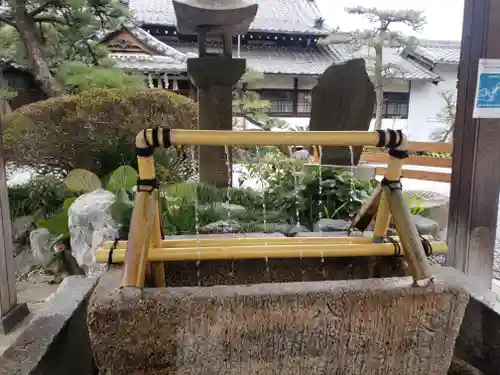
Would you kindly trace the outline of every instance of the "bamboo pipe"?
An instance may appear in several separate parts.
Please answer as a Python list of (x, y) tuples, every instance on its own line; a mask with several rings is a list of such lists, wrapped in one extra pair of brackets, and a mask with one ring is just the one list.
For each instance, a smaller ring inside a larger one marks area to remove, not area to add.
[(406, 257), (409, 269), (415, 281), (432, 278), (431, 269), (415, 224), (412, 221), (410, 212), (401, 189), (391, 189), (389, 185), (384, 185), (383, 187), (387, 201), (391, 211), (396, 229), (401, 239), (401, 243)]
[[(161, 241), (159, 246), (151, 246), (158, 248), (168, 248), (172, 249), (179, 248), (196, 248), (215, 247), (261, 245), (259, 246), (280, 245), (307, 245), (322, 244), (326, 245), (335, 244), (361, 244), (372, 243), (372, 238), (367, 236), (360, 237), (273, 237), (269, 238), (263, 237), (248, 238), (236, 237), (208, 238), (192, 239), (169, 239)], [(105, 241), (102, 247), (104, 249), (109, 249), (113, 247), (116, 249), (125, 249), (127, 246), (127, 241), (119, 241), (114, 247), (114, 242), (110, 241)], [(396, 242), (400, 242), (400, 238), (396, 236), (391, 238)], [(422, 236), (429, 241), (433, 241), (432, 236)]]
[[(395, 249), (393, 243), (373, 243), (371, 244), (354, 244), (350, 245), (342, 244), (334, 244), (326, 245), (322, 244), (306, 245), (280, 245), (258, 246), (254, 245), (238, 247), (232, 246), (222, 247), (188, 248), (179, 248), (175, 249), (163, 248), (153, 248), (149, 250), (148, 261), (152, 262), (165, 261), (188, 261), (211, 260), (263, 259), (308, 258), (351, 257), (376, 256), (395, 256)], [(430, 242), (434, 253), (438, 254), (447, 253), (447, 245), (443, 242)], [(119, 263), (123, 262), (125, 257), (125, 249), (115, 249), (112, 254), (112, 263)], [(106, 263), (109, 259), (109, 250), (99, 249), (96, 253), (96, 261), (100, 263)], [(406, 255), (403, 250), (401, 255)]]
[(288, 146), (298, 145), (309, 146), (313, 145), (330, 146), (377, 146), (379, 139), (378, 132), (332, 131), (279, 132), (257, 131), (239, 131), (195, 130), (184, 130), (174, 129), (170, 131), (170, 142), (174, 145), (204, 145), (217, 146), (234, 145), (245, 146), (290, 145)]
[[(381, 198), (377, 214), (373, 233), (375, 241), (382, 241), (385, 236), (386, 238), (391, 218), (390, 208), (384, 193)], [(399, 181), (401, 177), (404, 159), (391, 156), (390, 155), (385, 178), (390, 181)], [(407, 151), (408, 145), (407, 137), (402, 134), (400, 139), (398, 134), (397, 143), (400, 145), (394, 150), (401, 151)], [(386, 130), (386, 140), (390, 136)]]

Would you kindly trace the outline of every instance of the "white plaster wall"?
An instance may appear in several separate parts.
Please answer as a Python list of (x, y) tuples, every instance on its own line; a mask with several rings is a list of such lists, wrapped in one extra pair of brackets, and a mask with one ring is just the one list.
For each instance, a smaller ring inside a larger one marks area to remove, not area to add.
[(445, 105), (444, 101), (440, 96), (441, 92), (449, 90), (456, 92), (457, 72), (458, 66), (450, 64), (442, 64), (437, 66), (434, 71), (445, 80), (436, 85), (429, 82), (412, 82), (410, 93), (410, 104), (407, 128), (407, 133), (410, 139), (414, 141), (431, 141), (430, 137), (433, 132), (441, 128), (445, 128), (445, 124), (439, 122), (436, 116), (442, 110)]

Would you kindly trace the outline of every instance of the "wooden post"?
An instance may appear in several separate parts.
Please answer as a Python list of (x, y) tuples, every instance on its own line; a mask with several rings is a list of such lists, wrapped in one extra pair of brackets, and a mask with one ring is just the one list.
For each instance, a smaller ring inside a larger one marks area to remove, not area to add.
[(500, 181), (500, 146), (500, 119), (487, 119), (477, 120), (472, 118), (478, 70), (478, 59), (483, 58), (500, 59), (500, 44), (497, 39), (500, 34), (500, 2), (496, 0), (465, 0), (463, 30), (458, 82), (457, 114), (455, 124), (451, 192), (449, 217), (448, 240), (449, 247), (448, 264), (464, 272), (483, 287), (490, 288), (492, 276)]
[(6, 334), (10, 331), (30, 313), (25, 303), (18, 303), (17, 298), (14, 259), (13, 250), (12, 233), (8, 195), (3, 148), (3, 143), (2, 108), (0, 108), (0, 334)]

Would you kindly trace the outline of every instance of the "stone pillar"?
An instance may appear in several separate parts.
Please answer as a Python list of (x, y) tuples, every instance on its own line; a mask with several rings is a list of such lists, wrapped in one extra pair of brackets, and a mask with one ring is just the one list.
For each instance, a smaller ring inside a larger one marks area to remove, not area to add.
[[(199, 130), (232, 130), (233, 115), (232, 110), (232, 96), (233, 88), (244, 73), (246, 68), (246, 61), (242, 59), (233, 59), (227, 56), (203, 56), (198, 58), (188, 59), (187, 68), (189, 77), (198, 88)], [(216, 146), (199, 146), (200, 182), (221, 187), (227, 187), (230, 177), (226, 153), (224, 147)], [(232, 167), (231, 156), (229, 162)]]

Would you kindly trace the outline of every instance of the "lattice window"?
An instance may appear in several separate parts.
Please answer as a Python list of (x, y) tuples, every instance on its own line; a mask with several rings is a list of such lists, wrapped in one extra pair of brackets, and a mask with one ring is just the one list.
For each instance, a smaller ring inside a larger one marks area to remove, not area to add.
[[(409, 111), (409, 93), (384, 93), (383, 118), (394, 118), (407, 119)], [(376, 109), (374, 105), (374, 112), (373, 116), (375, 116)]]
[(271, 106), (268, 112), (275, 114), (289, 114), (293, 113), (294, 102), (293, 98), (294, 96), (293, 91), (289, 90), (263, 90), (259, 91), (260, 99), (271, 102)]

